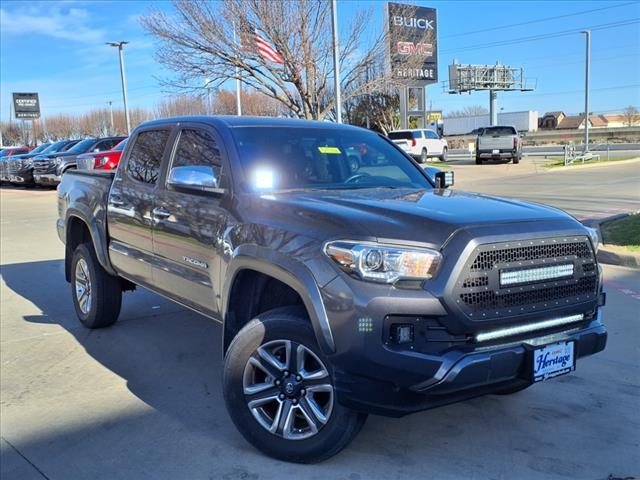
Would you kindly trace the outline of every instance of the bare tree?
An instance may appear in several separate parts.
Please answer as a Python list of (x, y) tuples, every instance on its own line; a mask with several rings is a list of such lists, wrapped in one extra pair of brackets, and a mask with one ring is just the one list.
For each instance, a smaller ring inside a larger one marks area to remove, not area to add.
[[(208, 78), (215, 89), (230, 78), (239, 78), (243, 84), (279, 102), (295, 116), (308, 119), (324, 119), (335, 107), (331, 81), (333, 74), (330, 2), (323, 0), (221, 0), (214, 2), (203, 0), (174, 0), (175, 16), (156, 10), (140, 19), (143, 27), (159, 41), (157, 56), (160, 62), (178, 74), (176, 80), (165, 82), (175, 89), (197, 91), (203, 89), (203, 79)], [(365, 38), (365, 28), (372, 21), (370, 11), (360, 10), (342, 25), (343, 31), (340, 41), (341, 88), (345, 102), (367, 91), (376, 91), (387, 86), (391, 79), (383, 75), (370, 77), (367, 82), (362, 82), (363, 73), (372, 63), (383, 59), (387, 38), (384, 32), (372, 40)], [(257, 32), (282, 56), (282, 64), (267, 60), (246, 43), (247, 32)], [(233, 38), (243, 38), (243, 43)]]
[(486, 108), (479, 105), (472, 105), (464, 108), (460, 110), (453, 110), (446, 114), (446, 118), (450, 118), (467, 117), (485, 115), (489, 113), (489, 112)]
[(623, 113), (623, 122), (625, 126), (629, 127), (634, 126), (640, 122), (640, 113), (635, 106), (629, 105), (631, 106), (626, 107)]
[[(248, 89), (241, 89), (241, 101), (243, 114), (255, 116), (273, 116), (271, 117), (283, 116), (288, 112), (284, 110), (281, 103), (256, 90)], [(236, 114), (236, 92), (222, 89), (216, 91), (212, 99), (212, 113), (216, 114), (229, 115)]]
[(206, 99), (201, 96), (191, 95), (180, 95), (163, 99), (156, 105), (155, 110), (156, 117), (161, 118), (189, 115), (207, 115), (208, 111)]

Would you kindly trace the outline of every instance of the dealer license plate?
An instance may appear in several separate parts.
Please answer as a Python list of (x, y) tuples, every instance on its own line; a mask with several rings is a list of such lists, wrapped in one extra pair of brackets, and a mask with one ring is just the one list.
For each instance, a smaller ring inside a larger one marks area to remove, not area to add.
[(493, 149), (492, 152), (492, 154), (497, 155), (501, 152), (500, 151), (499, 149)]
[(536, 382), (548, 379), (571, 372), (575, 370), (574, 341), (570, 341), (552, 344), (533, 350), (533, 360), (532, 371), (533, 381)]

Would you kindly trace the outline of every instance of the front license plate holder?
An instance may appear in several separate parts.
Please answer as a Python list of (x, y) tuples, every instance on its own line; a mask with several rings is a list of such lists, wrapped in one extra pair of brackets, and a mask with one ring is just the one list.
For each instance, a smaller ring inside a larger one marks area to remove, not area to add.
[(500, 150), (498, 149), (493, 149), (492, 152), (493, 155), (498, 155), (500, 154)]
[(530, 347), (529, 351), (530, 379), (533, 383), (549, 379), (572, 372), (576, 369), (575, 341), (563, 341), (542, 346)]

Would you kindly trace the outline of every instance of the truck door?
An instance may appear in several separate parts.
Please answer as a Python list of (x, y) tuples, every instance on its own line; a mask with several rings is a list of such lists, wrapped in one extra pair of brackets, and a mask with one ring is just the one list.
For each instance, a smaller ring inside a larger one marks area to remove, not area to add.
[[(162, 187), (158, 192), (154, 212), (154, 228), (153, 233), (155, 258), (154, 283), (162, 292), (186, 305), (216, 317), (219, 311), (219, 275), (224, 233), (229, 223), (230, 215), (224, 200), (229, 198), (228, 171), (221, 141), (212, 128), (204, 125), (182, 123), (180, 128)], [(210, 181), (214, 178), (215, 187), (209, 186), (208, 191), (203, 191), (197, 179), (200, 173), (205, 171)]]
[(111, 188), (107, 204), (107, 217), (110, 239), (109, 250), (112, 263), (120, 274), (141, 285), (148, 285), (152, 284), (151, 264), (153, 260), (152, 228), (154, 201), (159, 181), (162, 162), (167, 153), (171, 129), (167, 127), (163, 128), (156, 127), (138, 131), (124, 153), (125, 163), (118, 170)]

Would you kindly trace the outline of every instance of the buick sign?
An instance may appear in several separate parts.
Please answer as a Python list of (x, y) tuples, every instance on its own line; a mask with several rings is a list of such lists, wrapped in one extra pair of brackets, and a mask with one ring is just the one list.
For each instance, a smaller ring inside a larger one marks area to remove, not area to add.
[(408, 85), (421, 86), (437, 82), (437, 21), (435, 9), (394, 3), (387, 3), (389, 62), (393, 79), (404, 81)]

